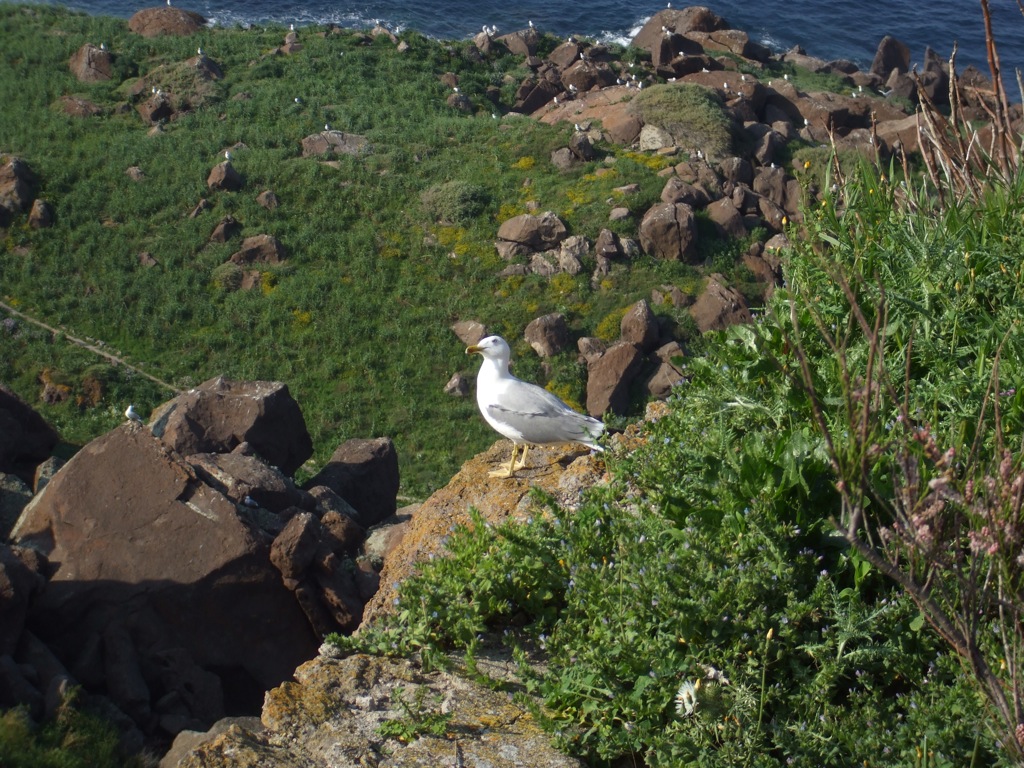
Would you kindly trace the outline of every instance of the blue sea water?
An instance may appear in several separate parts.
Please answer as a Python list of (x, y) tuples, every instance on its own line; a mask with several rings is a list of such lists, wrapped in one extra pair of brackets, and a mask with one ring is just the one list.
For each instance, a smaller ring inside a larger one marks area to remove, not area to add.
[[(301, 0), (274, 2), (270, 0), (172, 0), (175, 4), (200, 13), (214, 24), (226, 26), (274, 23), (303, 25), (331, 23), (357, 28), (371, 26), (376, 20), (395, 31), (411, 28), (436, 39), (460, 39), (472, 36), (484, 25), (497, 26), (502, 33), (526, 27), (531, 19), (539, 29), (564, 37), (573, 34), (626, 43), (652, 14), (666, 6), (664, 0), (624, 3), (618, 0), (520, 0), (512, 4), (501, 0)], [(867, 69), (881, 38), (889, 33), (909, 45), (914, 62), (921, 62), (927, 45), (946, 60), (955, 40), (959, 45), (958, 70), (971, 63), (988, 73), (983, 20), (980, 3), (969, 0), (863, 0), (859, 2), (821, 2), (817, 0), (706, 0), (690, 3), (676, 1), (675, 7), (702, 3), (778, 53), (799, 44), (811, 55), (826, 59), (847, 58)], [(1015, 0), (990, 0), (994, 31), (1008, 89), (1016, 96), (1014, 68), (1024, 68), (1024, 19)], [(65, 0), (64, 5), (93, 14), (130, 17), (134, 12), (155, 2), (137, 4), (108, 0)]]

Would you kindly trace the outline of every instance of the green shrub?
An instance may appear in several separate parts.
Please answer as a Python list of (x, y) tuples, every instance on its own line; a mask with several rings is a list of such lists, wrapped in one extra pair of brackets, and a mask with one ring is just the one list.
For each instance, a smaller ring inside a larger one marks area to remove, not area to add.
[(449, 181), (430, 187), (422, 193), (420, 199), (426, 213), (434, 220), (452, 224), (463, 223), (480, 215), (490, 203), (490, 196), (487, 190), (481, 186), (463, 181)]
[(688, 150), (698, 149), (711, 158), (720, 159), (731, 154), (732, 141), (731, 124), (718, 94), (712, 89), (695, 85), (674, 83), (653, 86), (643, 89), (632, 100), (629, 109), (646, 124), (657, 126), (668, 132), (676, 144)]

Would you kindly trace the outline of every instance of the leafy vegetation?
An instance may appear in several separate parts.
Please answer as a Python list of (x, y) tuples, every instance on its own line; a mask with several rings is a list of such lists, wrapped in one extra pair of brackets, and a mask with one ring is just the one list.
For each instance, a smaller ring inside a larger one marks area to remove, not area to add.
[(657, 85), (641, 91), (633, 98), (630, 107), (645, 123), (661, 126), (670, 134), (677, 145), (689, 148), (699, 148), (711, 158), (723, 158), (729, 155), (732, 146), (731, 123), (717, 93), (711, 89), (696, 85), (683, 84), (678, 86)]

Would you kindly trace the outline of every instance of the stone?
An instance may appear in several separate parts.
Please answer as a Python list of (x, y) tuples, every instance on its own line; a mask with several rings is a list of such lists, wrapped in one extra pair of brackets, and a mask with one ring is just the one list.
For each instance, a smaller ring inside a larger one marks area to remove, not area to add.
[(270, 560), (281, 573), (284, 580), (299, 580), (312, 563), (322, 535), (322, 528), (320, 523), (312, 513), (304, 512), (290, 519), (279, 535), (275, 538), (270, 550)]
[(704, 210), (720, 235), (733, 238), (744, 238), (748, 233), (742, 215), (737, 209), (730, 198), (723, 198), (708, 205)]
[(609, 411), (621, 414), (628, 410), (630, 387), (633, 380), (639, 372), (643, 361), (643, 355), (639, 348), (631, 343), (623, 341), (612, 345), (600, 357), (588, 361), (587, 411), (591, 416), (598, 417)]
[(900, 73), (907, 73), (910, 65), (910, 48), (894, 37), (887, 35), (880, 41), (869, 71), (886, 80), (894, 70)]
[(95, 103), (89, 100), (72, 96), (62, 96), (60, 102), (61, 110), (66, 114), (73, 117), (84, 118), (89, 118), (94, 117), (103, 113), (103, 109)]
[(49, 228), (53, 223), (53, 208), (49, 203), (41, 199), (36, 199), (33, 202), (28, 221), (30, 227), (34, 229), (42, 229)]
[(564, 316), (560, 313), (552, 313), (536, 318), (525, 327), (524, 338), (541, 358), (553, 357), (571, 345), (571, 336)]
[(280, 202), (275, 193), (271, 190), (266, 190), (257, 195), (257, 203), (267, 210), (273, 210), (280, 206)]
[(344, 442), (337, 448), (329, 461), (304, 487), (322, 485), (331, 489), (352, 506), (359, 513), (356, 521), (364, 528), (368, 528), (394, 514), (397, 507), (396, 500), (399, 487), (399, 473), (397, 453), (392, 440), (386, 437), (372, 439), (354, 439)]
[(645, 384), (648, 394), (652, 397), (665, 400), (671, 393), (673, 388), (685, 379), (680, 365), (674, 361), (684, 356), (684, 351), (678, 342), (672, 341), (658, 348), (651, 357), (657, 362), (656, 368), (647, 379)]
[[(295, 766), (340, 766), (385, 765), (395, 768), (457, 765), (514, 768), (518, 766), (544, 766), (548, 768), (583, 768), (579, 760), (563, 755), (550, 746), (550, 739), (524, 707), (510, 700), (506, 694), (443, 671), (426, 672), (412, 661), (357, 654), (346, 658), (332, 658), (327, 646), (324, 653), (296, 670), (295, 679), (267, 693), (260, 725), (254, 731), (234, 723), (218, 735), (203, 738), (180, 758), (177, 768), (240, 768), (247, 766), (266, 768), (291, 768)], [(407, 744), (385, 738), (379, 731), (382, 721), (406, 719), (410, 701), (438, 702), (439, 710), (450, 714), (449, 730), (459, 738), (421, 734)], [(400, 695), (406, 703), (404, 708), (395, 698)]]
[(523, 214), (507, 220), (500, 225), (497, 235), (500, 240), (519, 243), (533, 250), (542, 250), (556, 246), (569, 235), (563, 222), (553, 213), (549, 211), (539, 215)]
[(594, 245), (594, 251), (600, 257), (608, 259), (616, 259), (624, 256), (620, 239), (618, 235), (609, 229), (602, 229), (597, 238)]
[(468, 380), (460, 373), (456, 371), (445, 385), (443, 389), (444, 393), (458, 397), (464, 397), (469, 393), (470, 385)]
[(692, 262), (696, 257), (697, 232), (694, 211), (690, 206), (682, 203), (664, 203), (653, 206), (645, 213), (639, 228), (640, 244), (646, 253), (660, 259)]
[(660, 331), (657, 319), (646, 300), (641, 299), (630, 307), (624, 315), (620, 323), (620, 339), (636, 346), (643, 352), (650, 352), (659, 339)]
[(305, 137), (302, 141), (302, 157), (314, 157), (340, 154), (359, 157), (371, 152), (371, 147), (367, 138), (361, 135), (348, 133), (336, 130), (325, 130)]
[(113, 57), (112, 53), (91, 44), (86, 43), (71, 56), (69, 67), (72, 73), (79, 81), (90, 83), (108, 81), (112, 78), (113, 64)]
[(149, 38), (166, 35), (177, 36), (188, 36), (200, 31), (206, 26), (206, 19), (199, 14), (176, 7), (167, 5), (144, 9), (137, 12), (128, 20), (129, 29), (134, 33)]
[(0, 383), (0, 472), (17, 475), (27, 484), (33, 483), (36, 466), (50, 457), (59, 440), (59, 434), (34, 410), (11, 390)]
[(245, 441), (269, 464), (290, 475), (313, 454), (312, 442), (300, 410), (285, 384), (278, 382), (240, 381), (216, 377), (159, 406), (151, 417), (151, 432), (168, 447), (184, 456), (200, 453), (227, 453)]
[(734, 156), (726, 158), (719, 163), (718, 169), (722, 177), (725, 181), (730, 181), (739, 184), (751, 185), (753, 181), (753, 169), (749, 161), (744, 158)]
[(307, 492), (297, 489), (292, 480), (275, 467), (271, 466), (258, 456), (241, 454), (237, 449), (231, 453), (196, 453), (188, 456), (187, 461), (201, 479), (236, 504), (248, 505), (246, 501), (247, 496), (260, 507), (275, 513), (281, 513), (290, 507), (314, 506)]
[(712, 330), (721, 330), (730, 325), (742, 323), (750, 323), (753, 319), (745, 298), (736, 290), (725, 285), (723, 277), (717, 274), (710, 277), (704, 290), (690, 309), (691, 314), (702, 334)]
[[(121, 623), (131, 635), (143, 668), (154, 653), (173, 647), (185, 648), (196, 664), (230, 682), (230, 706), (241, 709), (253, 706), (262, 691), (287, 678), (296, 665), (312, 654), (316, 640), (302, 611), (270, 562), (268, 543), (223, 495), (201, 482), (180, 454), (170, 449), (146, 429), (125, 424), (85, 445), (26, 508), (11, 536), (16, 543), (42, 551), (55, 567), (49, 581), (32, 605), (30, 623), (39, 636), (69, 668), (89, 645), (89, 638)], [(148, 682), (155, 700), (167, 693)]]
[(207, 181), (208, 188), (213, 190), (238, 191), (244, 187), (244, 180), (227, 159), (214, 167), (209, 174)]
[(242, 243), (240, 250), (231, 255), (229, 261), (242, 266), (260, 263), (267, 264), (279, 264), (284, 261), (287, 255), (286, 248), (273, 236), (266, 233), (245, 238)]
[(167, 95), (157, 92), (145, 101), (136, 106), (136, 110), (145, 123), (153, 125), (169, 120), (175, 114), (175, 110), (171, 100)]
[(235, 218), (229, 215), (221, 219), (216, 226), (210, 236), (210, 241), (213, 242), (225, 243), (236, 235), (241, 232), (242, 226)]
[(464, 320), (455, 322), (451, 326), (451, 330), (464, 345), (468, 346), (476, 343), (487, 335), (487, 328), (481, 323), (474, 320)]

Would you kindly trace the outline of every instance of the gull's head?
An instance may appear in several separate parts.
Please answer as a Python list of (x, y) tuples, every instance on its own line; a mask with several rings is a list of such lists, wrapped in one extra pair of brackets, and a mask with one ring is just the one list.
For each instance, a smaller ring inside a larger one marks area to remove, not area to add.
[(481, 354), (485, 359), (492, 360), (503, 360), (507, 363), (510, 358), (510, 348), (506, 341), (499, 336), (489, 336), (480, 340), (477, 344), (471, 345), (466, 349), (466, 354)]

